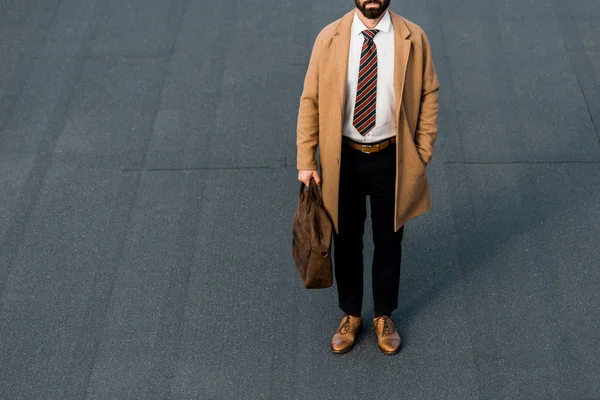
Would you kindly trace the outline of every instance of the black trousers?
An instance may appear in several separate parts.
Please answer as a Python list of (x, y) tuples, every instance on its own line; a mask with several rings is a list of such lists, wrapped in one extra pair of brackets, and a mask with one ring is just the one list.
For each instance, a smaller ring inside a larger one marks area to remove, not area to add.
[(394, 233), (396, 153), (395, 144), (379, 152), (368, 154), (342, 145), (342, 152), (339, 197), (339, 233), (334, 234), (334, 271), (338, 290), (339, 306), (345, 313), (356, 314), (361, 312), (363, 295), (363, 243), (364, 225), (366, 218), (366, 197), (370, 196), (371, 216), (374, 245), (374, 255), (372, 265), (372, 290), (375, 314), (390, 315), (397, 307), (400, 276), (401, 254), (401, 246), (404, 226)]

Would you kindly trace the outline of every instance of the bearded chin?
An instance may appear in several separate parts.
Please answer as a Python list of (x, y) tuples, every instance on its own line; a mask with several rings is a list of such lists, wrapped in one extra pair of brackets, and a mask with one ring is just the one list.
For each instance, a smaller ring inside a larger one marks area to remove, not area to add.
[(378, 5), (378, 8), (367, 8), (367, 5), (371, 3), (364, 3), (361, 7), (360, 0), (355, 0), (355, 4), (364, 16), (369, 19), (376, 19), (380, 17), (387, 9), (390, 3), (390, 0), (383, 0), (380, 2), (373, 3)]
[(362, 12), (365, 17), (369, 19), (376, 19), (383, 13), (382, 8), (381, 6), (380, 8), (376, 9), (369, 9), (365, 10)]

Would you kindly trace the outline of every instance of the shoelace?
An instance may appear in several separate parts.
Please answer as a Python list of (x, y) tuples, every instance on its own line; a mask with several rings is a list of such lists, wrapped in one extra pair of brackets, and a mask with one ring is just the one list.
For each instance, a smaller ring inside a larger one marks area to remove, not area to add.
[(379, 324), (379, 321), (383, 319), (384, 323), (383, 329), (382, 336), (384, 336), (388, 335), (392, 333), (392, 326), (390, 320), (390, 318), (385, 316), (384, 316), (376, 318), (376, 326), (380, 325)]
[(350, 317), (351, 316), (347, 315), (343, 323), (340, 327), (338, 331), (342, 334), (347, 334), (349, 329), (350, 323)]

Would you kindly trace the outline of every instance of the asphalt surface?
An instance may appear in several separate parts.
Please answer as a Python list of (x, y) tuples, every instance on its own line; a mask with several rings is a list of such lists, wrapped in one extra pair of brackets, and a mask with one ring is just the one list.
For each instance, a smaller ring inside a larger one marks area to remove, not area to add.
[[(440, 131), (433, 162), (428, 167), (434, 208), (406, 225), (399, 309), (393, 314), (403, 338), (403, 351), (393, 357), (379, 353), (371, 326), (370, 268), (366, 268), (365, 330), (354, 350), (342, 356), (331, 354), (328, 345), (340, 319), (335, 288), (312, 292), (302, 289), (291, 255), (291, 221), (297, 199), (295, 129), (299, 97), (313, 41), (320, 29), (352, 8), (352, 1), (242, 0), (0, 0), (0, 399), (523, 399), (600, 400), (600, 133), (600, 3), (596, 0), (454, 0), (392, 1), (392, 9), (423, 27), (429, 36), (440, 81)], [(369, 243), (364, 259), (373, 255)]]

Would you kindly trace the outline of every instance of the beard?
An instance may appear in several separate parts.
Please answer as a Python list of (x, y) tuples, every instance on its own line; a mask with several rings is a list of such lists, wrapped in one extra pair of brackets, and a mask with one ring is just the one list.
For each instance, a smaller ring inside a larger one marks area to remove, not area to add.
[[(371, 19), (376, 19), (383, 15), (389, 6), (391, 0), (364, 0), (361, 5), (361, 0), (355, 0), (355, 4), (356, 6), (366, 18)], [(380, 7), (365, 7), (369, 4), (376, 4)]]

